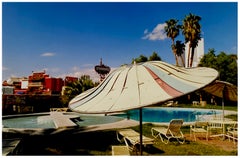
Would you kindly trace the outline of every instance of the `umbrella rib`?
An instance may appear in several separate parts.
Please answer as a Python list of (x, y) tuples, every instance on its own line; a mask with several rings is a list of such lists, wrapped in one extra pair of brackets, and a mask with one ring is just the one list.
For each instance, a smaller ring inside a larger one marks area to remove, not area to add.
[[(125, 87), (127, 80), (128, 77), (128, 73), (132, 67), (129, 67), (125, 77), (123, 86), (119, 95), (120, 97), (123, 91), (126, 87)], [(114, 107), (115, 103), (119, 100), (118, 99), (110, 106), (109, 110), (113, 108), (111, 107)], [(118, 98), (119, 98), (119, 97), (118, 96)]]
[[(115, 73), (110, 73), (112, 74), (109, 74), (107, 78), (98, 86), (99, 87), (95, 89), (95, 90), (84, 97), (78, 100), (75, 100), (77, 101), (70, 103), (72, 104), (72, 108), (74, 108), (74, 105), (76, 102), (83, 101), (80, 105), (81, 105), (87, 102), (95, 97), (104, 90), (104, 89), (110, 81), (111, 79), (114, 75), (113, 74)], [(95, 92), (96, 94), (96, 92), (98, 93), (96, 95), (92, 96)], [(85, 101), (83, 100), (86, 99)], [(98, 92), (96, 91), (100, 91)], [(76, 106), (78, 106), (77, 104)]]
[(140, 87), (138, 86), (140, 86), (138, 74), (137, 71), (138, 73), (137, 69), (137, 65), (136, 68), (136, 77), (137, 81), (138, 95), (138, 99), (139, 97), (138, 102), (139, 102), (138, 105), (141, 105), (140, 92)]
[[(120, 75), (123, 70), (120, 70), (122, 71), (118, 73), (117, 76), (114, 81), (110, 89), (106, 94), (106, 95), (102, 97), (103, 98), (98, 101), (101, 102), (105, 97), (109, 95), (109, 94), (113, 89), (113, 88), (117, 81)], [(105, 88), (104, 86), (103, 90)], [(112, 107), (114, 104), (111, 106)], [(90, 106), (89, 108), (91, 108)], [(111, 109), (110, 107), (109, 109)], [(113, 76), (112, 77), (113, 79)], [(96, 94), (96, 96), (97, 96), (97, 95)]]
[(127, 80), (129, 71), (130, 71), (132, 67), (129, 67), (128, 71), (127, 71), (126, 75), (123, 86), (121, 92), (122, 95), (123, 90), (128, 87), (125, 87), (126, 85)]

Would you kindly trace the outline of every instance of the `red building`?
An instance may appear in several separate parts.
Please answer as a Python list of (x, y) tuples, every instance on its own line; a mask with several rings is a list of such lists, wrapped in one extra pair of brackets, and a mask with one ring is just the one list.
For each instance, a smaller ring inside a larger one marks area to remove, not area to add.
[(29, 92), (44, 94), (52, 94), (52, 93), (56, 94), (60, 94), (62, 89), (63, 83), (63, 82), (62, 78), (55, 78), (49, 77), (49, 75), (45, 73), (45, 71), (41, 72), (33, 72), (31, 76), (29, 76), (29, 80), (28, 87)]
[(64, 86), (68, 86), (68, 84), (74, 82), (78, 80), (78, 79), (79, 78), (75, 77), (66, 76), (64, 82)]
[(12, 94), (49, 94), (47, 95), (56, 94), (61, 94), (61, 93), (63, 86), (67, 86), (71, 83), (76, 81), (79, 79), (76, 77), (66, 76), (64, 80), (61, 78), (57, 78), (49, 77), (49, 75), (44, 71), (38, 72), (34, 72), (33, 70), (32, 74), (27, 77), (21, 78), (12, 78), (7, 81), (3, 82), (2, 85), (7, 89), (6, 87), (9, 86), (13, 88), (13, 90)]
[(62, 89), (63, 83), (63, 79), (61, 78), (51, 78), (47, 77), (46, 79), (45, 77), (45, 90), (54, 92), (55, 93), (60, 93)]

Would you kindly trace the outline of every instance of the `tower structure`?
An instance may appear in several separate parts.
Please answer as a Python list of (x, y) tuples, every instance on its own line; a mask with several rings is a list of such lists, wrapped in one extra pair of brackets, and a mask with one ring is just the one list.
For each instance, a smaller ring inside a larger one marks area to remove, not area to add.
[(102, 81), (106, 78), (105, 77), (110, 71), (111, 70), (109, 66), (104, 65), (102, 62), (102, 57), (100, 60), (100, 64), (95, 66), (95, 71), (99, 74), (100, 78), (100, 81)]

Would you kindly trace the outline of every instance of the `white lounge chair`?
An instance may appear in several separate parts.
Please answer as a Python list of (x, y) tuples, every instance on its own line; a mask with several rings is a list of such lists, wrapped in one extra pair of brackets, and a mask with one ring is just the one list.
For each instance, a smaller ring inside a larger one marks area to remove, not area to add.
[[(170, 122), (168, 127), (167, 128), (165, 127), (154, 127), (151, 129), (152, 135), (155, 138), (159, 137), (163, 143), (168, 144), (169, 140), (171, 139), (175, 139), (181, 144), (182, 144), (186, 141), (185, 140), (183, 133), (182, 134), (181, 129), (183, 122), (183, 120), (181, 119), (172, 119)], [(164, 137), (163, 139), (164, 136), (167, 140), (164, 141)]]
[[(140, 134), (137, 132), (131, 129), (122, 129), (117, 131), (117, 137), (118, 141), (122, 142), (124, 141), (126, 145), (131, 152), (135, 151), (137, 155), (137, 145), (140, 145)], [(154, 139), (147, 137), (143, 135), (142, 136), (142, 145), (147, 146), (145, 145), (150, 145), (154, 144)]]

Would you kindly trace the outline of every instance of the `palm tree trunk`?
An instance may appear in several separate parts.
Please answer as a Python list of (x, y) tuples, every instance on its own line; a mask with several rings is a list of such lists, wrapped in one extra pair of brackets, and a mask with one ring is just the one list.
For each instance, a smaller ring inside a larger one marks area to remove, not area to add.
[(189, 65), (190, 61), (189, 63), (190, 57), (190, 45), (189, 43), (188, 54), (187, 63), (187, 67), (190, 67), (190, 63)]
[(174, 53), (176, 64), (176, 66), (179, 66), (178, 59), (176, 53)]
[(191, 67), (192, 67), (194, 55), (194, 47), (192, 47), (191, 55), (190, 66)]
[(179, 66), (176, 53), (176, 49), (174, 47), (174, 39), (172, 39), (172, 51), (174, 55), (175, 59), (175, 62), (177, 66)]
[(184, 68), (185, 66), (184, 60), (182, 55), (181, 56), (180, 55), (181, 59), (182, 62)]

